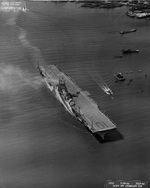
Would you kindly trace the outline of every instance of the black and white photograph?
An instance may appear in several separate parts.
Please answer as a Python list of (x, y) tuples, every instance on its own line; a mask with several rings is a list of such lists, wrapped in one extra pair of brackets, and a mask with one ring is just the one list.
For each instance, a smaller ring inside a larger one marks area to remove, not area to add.
[(149, 188), (150, 174), (150, 47), (150, 0), (0, 0), (0, 188)]

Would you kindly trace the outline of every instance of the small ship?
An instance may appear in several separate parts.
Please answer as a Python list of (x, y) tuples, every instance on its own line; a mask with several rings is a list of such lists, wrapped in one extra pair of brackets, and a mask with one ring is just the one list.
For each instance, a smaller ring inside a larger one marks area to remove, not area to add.
[(124, 31), (120, 31), (120, 33), (121, 35), (130, 33), (135, 32), (138, 30), (136, 29), (130, 29), (132, 30)]
[(139, 50), (135, 50), (127, 49), (128, 50), (123, 49), (122, 52), (124, 54), (130, 54), (135, 53), (139, 53)]
[(114, 76), (117, 80), (121, 81), (125, 81), (125, 78), (123, 76), (121, 72), (117, 72), (119, 73), (115, 73)]
[(46, 83), (47, 87), (53, 92), (55, 96), (62, 104), (69, 113), (73, 116), (91, 132), (92, 134), (96, 135), (96, 134), (100, 135), (103, 140), (105, 135), (108, 131), (115, 129), (116, 129), (116, 125), (102, 112), (99, 110), (98, 106), (94, 100), (89, 97), (90, 94), (86, 91), (82, 91), (70, 77), (65, 73), (61, 71), (54, 65), (50, 65), (45, 67), (41, 66), (38, 65), (37, 70), (38, 68), (39, 72), (43, 78)]

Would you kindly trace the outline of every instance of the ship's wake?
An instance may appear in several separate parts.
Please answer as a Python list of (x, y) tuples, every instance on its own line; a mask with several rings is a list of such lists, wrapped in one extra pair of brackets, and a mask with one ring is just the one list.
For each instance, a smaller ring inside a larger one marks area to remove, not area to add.
[(86, 68), (87, 71), (86, 71), (91, 78), (107, 95), (112, 95), (113, 93), (113, 92), (110, 88), (102, 78), (100, 74), (95, 70), (92, 70), (90, 66), (90, 72), (87, 68), (87, 65)]
[(103, 87), (102, 88), (102, 89), (105, 93), (109, 95), (113, 95), (113, 92), (109, 87), (105, 86)]

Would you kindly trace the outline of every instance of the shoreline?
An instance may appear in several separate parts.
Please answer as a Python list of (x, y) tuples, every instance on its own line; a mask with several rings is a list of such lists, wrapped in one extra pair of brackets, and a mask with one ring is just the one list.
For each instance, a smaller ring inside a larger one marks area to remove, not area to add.
[(131, 18), (135, 18), (133, 17), (140, 19), (148, 19), (146, 18), (150, 17), (150, 2), (146, 1), (138, 2), (126, 0), (118, 0), (117, 2), (115, 1), (107, 1), (101, 0), (103, 1), (93, 0), (94, 1), (90, 0), (56, 0), (57, 1), (53, 0), (33, 0), (30, 2), (42, 2), (47, 3), (45, 2), (60, 3), (75, 3), (79, 4), (79, 8), (99, 9), (113, 9), (117, 8), (126, 7), (127, 9), (126, 16), (130, 17)]
[(29, 0), (33, 2), (34, 1), (40, 2), (44, 2), (47, 3), (45, 2), (62, 3), (69, 3), (67, 2), (74, 3), (78, 3), (80, 4), (81, 2), (81, 8), (96, 8), (111, 9), (125, 6), (129, 8), (129, 9), (136, 10), (140, 10), (138, 9), (142, 10), (146, 9), (147, 11), (147, 8), (150, 12), (150, 2), (146, 0), (141, 2), (138, 2), (126, 0), (118, 0), (117, 2), (113, 0), (107, 0), (109, 1), (101, 0)]

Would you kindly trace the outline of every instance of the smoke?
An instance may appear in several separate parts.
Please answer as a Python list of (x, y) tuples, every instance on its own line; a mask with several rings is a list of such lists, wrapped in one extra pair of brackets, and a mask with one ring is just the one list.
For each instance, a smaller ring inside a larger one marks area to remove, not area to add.
[(32, 51), (33, 58), (35, 62), (38, 62), (39, 61), (45, 64), (44, 60), (39, 49), (31, 44), (28, 40), (27, 37), (27, 33), (24, 29), (20, 28), (20, 34), (18, 38), (24, 47), (27, 48), (31, 53)]
[(38, 90), (42, 85), (44, 81), (42, 80), (40, 76), (33, 76), (33, 73), (32, 75), (26, 71), (26, 72), (22, 70), (18, 67), (11, 65), (9, 65), (1, 64), (0, 69), (0, 90), (3, 92), (9, 92), (13, 93), (13, 94), (18, 92), (22, 90), (22, 89), (26, 87)]
[(27, 41), (26, 36), (27, 35), (25, 31), (23, 29), (19, 29), (21, 30), (19, 37), (18, 37), (22, 44), (26, 47), (30, 47), (30, 43)]
[[(42, 76), (38, 76), (33, 73), (31, 73), (20, 68), (20, 67), (13, 65), (6, 65), (5, 63), (1, 63), (0, 66), (0, 90), (4, 92), (6, 92), (10, 91), (13, 93), (15, 93), (20, 91), (24, 88), (27, 87), (38, 90), (45, 82), (41, 77)], [(37, 66), (37, 62), (40, 62), (42, 65), (43, 63), (45, 64), (44, 60), (39, 49), (31, 44), (27, 38), (27, 32), (22, 28), (16, 25), (16, 19), (17, 15), (16, 13), (12, 13), (6, 23), (11, 26), (15, 26), (14, 25), (20, 30), (18, 38), (22, 45), (23, 46), (29, 51), (29, 55), (31, 56), (33, 64), (35, 61), (35, 67)]]
[(7, 23), (9, 25), (15, 25), (17, 23), (15, 22), (16, 18), (14, 17), (13, 17), (9, 19)]

